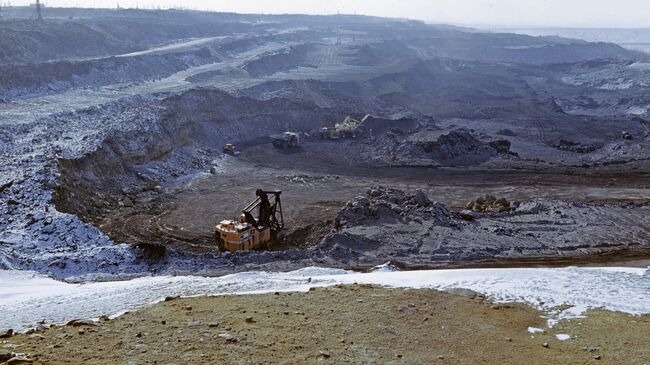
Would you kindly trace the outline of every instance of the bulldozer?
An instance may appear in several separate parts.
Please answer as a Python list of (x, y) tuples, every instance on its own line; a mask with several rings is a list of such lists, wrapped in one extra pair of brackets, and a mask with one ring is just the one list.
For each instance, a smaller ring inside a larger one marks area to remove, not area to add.
[(334, 140), (342, 138), (356, 138), (358, 129), (364, 125), (369, 118), (371, 114), (367, 114), (360, 120), (355, 119), (350, 116), (346, 117), (343, 122), (335, 124), (334, 128), (325, 127), (320, 129), (322, 139), (329, 139)]
[[(252, 250), (268, 246), (268, 244), (277, 239), (278, 235), (284, 228), (284, 224), (281, 200), (281, 191), (267, 191), (257, 188), (256, 193), (257, 198), (243, 209), (238, 221), (232, 220), (223, 220), (216, 225), (215, 230), (215, 240), (220, 251), (226, 251), (233, 252), (245, 250)], [(257, 209), (257, 219), (252, 213)], [(268, 198), (271, 197), (272, 201)]]
[(298, 134), (294, 132), (283, 132), (283, 133), (271, 135), (270, 137), (272, 140), (272, 144), (277, 148), (283, 149), (291, 147), (296, 147), (299, 145), (300, 139)]

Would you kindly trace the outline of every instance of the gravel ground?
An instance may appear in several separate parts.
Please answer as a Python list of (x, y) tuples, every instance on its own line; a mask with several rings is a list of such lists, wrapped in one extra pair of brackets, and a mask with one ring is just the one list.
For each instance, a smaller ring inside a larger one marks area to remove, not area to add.
[[(474, 364), (478, 363), (521, 364), (643, 364), (650, 360), (650, 352), (645, 341), (650, 335), (650, 319), (646, 316), (632, 317), (624, 314), (600, 311), (590, 312), (583, 318), (563, 321), (553, 328), (545, 328), (545, 321), (536, 310), (521, 304), (493, 304), (470, 291), (460, 291), (461, 295), (421, 289), (415, 290), (387, 289), (363, 285), (320, 288), (304, 293), (291, 293), (174, 299), (110, 320), (101, 320), (97, 323), (79, 322), (5, 338), (0, 353), (21, 353), (38, 364), (92, 364), (115, 363), (131, 364), (180, 363), (266, 364), (287, 363), (356, 363), (419, 364), (427, 363)], [(534, 334), (536, 327), (544, 332)]]

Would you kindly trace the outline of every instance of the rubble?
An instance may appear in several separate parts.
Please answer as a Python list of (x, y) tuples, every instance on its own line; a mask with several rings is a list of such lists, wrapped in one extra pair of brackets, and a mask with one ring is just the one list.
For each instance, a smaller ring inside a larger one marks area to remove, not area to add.
[[(640, 246), (650, 236), (641, 228), (650, 223), (647, 216), (649, 207), (639, 207), (633, 211), (621, 206), (609, 205), (604, 211), (601, 206), (540, 199), (522, 203), (512, 203), (504, 199), (491, 196), (479, 198), (470, 205), (478, 211), (452, 212), (443, 204), (434, 202), (420, 207), (415, 201), (415, 195), (396, 189), (375, 187), (368, 190), (365, 196), (360, 196), (349, 202), (336, 216), (335, 229), (324, 237), (320, 243), (309, 250), (311, 256), (316, 258), (325, 257), (329, 265), (349, 265), (370, 267), (392, 260), (398, 261), (405, 266), (430, 265), (460, 262), (552, 256), (561, 251), (598, 252), (622, 244), (628, 247)], [(623, 214), (625, 223), (606, 237), (597, 232), (605, 228), (610, 220), (601, 214)], [(630, 234), (637, 235), (638, 240), (629, 240)]]
[(466, 205), (466, 209), (474, 212), (487, 213), (502, 213), (511, 211), (517, 208), (519, 204), (518, 202), (511, 202), (504, 198), (497, 198), (491, 195), (486, 195), (486, 196), (478, 198), (470, 202)]

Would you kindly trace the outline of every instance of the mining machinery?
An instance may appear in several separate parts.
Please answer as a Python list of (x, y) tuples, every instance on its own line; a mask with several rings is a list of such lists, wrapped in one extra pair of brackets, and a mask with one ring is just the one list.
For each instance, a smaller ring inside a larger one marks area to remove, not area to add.
[(328, 139), (333, 140), (343, 138), (356, 138), (357, 132), (366, 122), (370, 118), (370, 114), (367, 114), (360, 120), (355, 119), (350, 116), (346, 117), (343, 122), (334, 124), (336, 125), (333, 128), (329, 127), (325, 127), (321, 128), (320, 133), (322, 139)]
[(239, 156), (241, 153), (236, 147), (235, 145), (228, 143), (230, 144), (225, 144), (223, 150), (224, 153), (227, 154), (234, 156)]
[[(268, 247), (269, 243), (277, 239), (279, 233), (283, 230), (284, 226), (282, 207), (280, 196), (282, 191), (266, 191), (259, 188), (256, 192), (257, 198), (243, 209), (238, 221), (234, 220), (224, 220), (215, 226), (215, 239), (220, 251), (226, 251), (233, 252), (245, 250), (252, 250), (264, 247)], [(257, 209), (257, 218), (253, 215)]]
[(283, 132), (283, 133), (271, 135), (270, 137), (272, 141), (273, 146), (277, 148), (283, 149), (291, 147), (299, 147), (300, 139), (298, 134), (294, 132)]

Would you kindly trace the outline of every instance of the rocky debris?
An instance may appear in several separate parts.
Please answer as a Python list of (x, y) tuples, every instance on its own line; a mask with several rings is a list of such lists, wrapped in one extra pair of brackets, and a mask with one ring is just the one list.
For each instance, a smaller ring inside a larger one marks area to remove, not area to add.
[(86, 326), (95, 327), (99, 325), (95, 322), (91, 320), (79, 319), (75, 319), (66, 323), (67, 326), (77, 327)]
[(451, 289), (446, 289), (445, 291), (451, 294), (462, 296), (472, 299), (485, 299), (485, 295), (482, 293), (477, 292), (473, 290), (464, 288), (449, 288)]
[(492, 148), (498, 153), (502, 154), (506, 154), (510, 153), (511, 146), (511, 142), (505, 139), (498, 139), (500, 140), (495, 140), (487, 143)]
[(225, 339), (226, 342), (229, 343), (236, 343), (240, 341), (239, 337), (232, 333), (228, 332), (223, 332), (218, 334), (218, 337)]
[(428, 157), (434, 160), (445, 162), (446, 161), (450, 164), (459, 164), (468, 165), (481, 163), (495, 156), (497, 151), (476, 138), (468, 131), (460, 129), (441, 135), (436, 141), (425, 141), (417, 142), (417, 144)]
[(4, 191), (12, 186), (14, 182), (13, 180), (9, 180), (9, 181), (0, 185), (0, 194), (4, 192)]
[(194, 320), (190, 320), (187, 322), (187, 326), (191, 328), (203, 326), (203, 322), (202, 321)]
[(403, 303), (405, 304), (400, 304), (398, 307), (398, 311), (404, 313), (416, 313), (417, 311), (415, 304), (411, 303)]
[[(570, 251), (575, 254), (592, 254), (625, 247), (640, 247), (647, 244), (650, 234), (642, 228), (650, 223), (649, 207), (640, 206), (633, 208), (609, 205), (604, 210), (602, 205), (590, 205), (540, 199), (518, 204), (494, 197), (483, 197), (472, 203), (472, 209), (457, 213), (451, 211), (443, 204), (426, 201), (416, 202), (416, 195), (389, 188), (375, 187), (350, 202), (337, 214), (333, 230), (325, 236), (319, 244), (306, 250), (314, 261), (331, 265), (351, 265), (357, 267), (371, 267), (394, 259), (405, 266), (428, 265), (509, 258), (552, 256), (559, 252)], [(608, 227), (613, 215), (617, 216), (617, 222), (625, 222), (614, 232)]]
[(434, 203), (420, 190), (411, 195), (396, 189), (380, 187), (368, 189), (365, 196), (360, 196), (347, 203), (346, 207), (337, 214), (335, 221), (335, 226), (340, 227), (351, 225), (356, 225), (367, 222), (386, 222), (395, 221), (408, 222), (416, 220), (425, 220), (429, 221), (436, 220), (441, 224), (450, 224), (455, 219), (442, 203)]
[(628, 131), (624, 131), (622, 132), (621, 133), (620, 138), (624, 140), (631, 140), (633, 139), (633, 135), (629, 132)]
[(497, 198), (494, 196), (488, 194), (483, 197), (480, 197), (470, 202), (466, 205), (466, 209), (473, 212), (486, 213), (500, 213), (509, 212), (513, 210), (518, 206), (518, 202), (511, 202), (504, 198)]
[(8, 360), (7, 360), (6, 364), (9, 365), (29, 364), (33, 363), (33, 360), (26, 355), (24, 354), (16, 354), (16, 355)]
[(0, 338), (8, 338), (12, 337), (14, 333), (13, 329), (9, 329), (4, 332), (5, 333), (0, 334)]
[(14, 353), (4, 349), (0, 349), (0, 363), (5, 362), (10, 359), (14, 357)]
[(446, 132), (430, 127), (414, 127), (410, 129), (394, 128), (373, 139), (368, 150), (362, 154), (365, 158), (377, 163), (392, 165), (411, 166), (469, 166), (481, 164), (501, 154), (510, 154), (511, 143), (504, 139), (485, 141), (481, 141), (468, 130), (464, 129), (457, 129)]
[(603, 147), (602, 145), (596, 144), (586, 144), (572, 141), (563, 139), (560, 139), (558, 143), (557, 143), (552, 146), (562, 151), (566, 151), (581, 154), (585, 154), (593, 152)]

